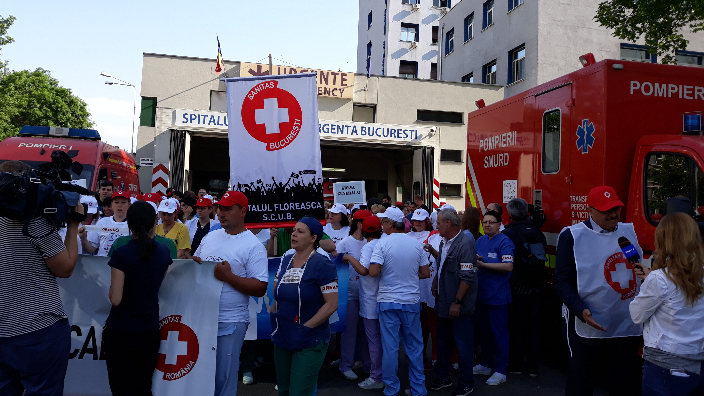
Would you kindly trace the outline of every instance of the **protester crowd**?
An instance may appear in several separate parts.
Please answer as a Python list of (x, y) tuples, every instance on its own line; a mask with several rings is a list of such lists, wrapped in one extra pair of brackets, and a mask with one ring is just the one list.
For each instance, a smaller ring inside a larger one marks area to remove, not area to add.
[[(553, 286), (546, 282), (547, 240), (532, 220), (527, 201), (516, 197), (505, 204), (490, 203), (484, 213), (473, 207), (458, 211), (449, 204), (430, 212), (418, 195), (413, 201), (392, 203), (388, 196), (359, 205), (326, 204), (326, 223), (304, 216), (292, 228), (248, 229), (244, 221), (249, 201), (243, 192), (228, 191), (219, 200), (205, 191), (144, 195), (134, 198), (103, 181), (98, 200), (85, 197), (86, 217), (80, 224), (71, 218), (58, 232), (40, 217), (29, 224), (32, 238), (23, 234), (24, 224), (0, 216), (0, 230), (6, 242), (0, 258), (0, 395), (62, 394), (70, 344), (69, 326), (59, 295), (56, 277), (70, 277), (79, 253), (110, 257), (111, 277), (109, 300), (113, 304), (102, 335), (110, 385), (114, 395), (149, 395), (159, 347), (158, 290), (173, 259), (216, 262), (213, 276), (223, 282), (218, 317), (215, 395), (236, 395), (240, 373), (245, 385), (254, 382), (252, 369), (258, 365), (256, 342), (244, 340), (248, 325), (250, 296), (263, 297), (268, 287), (268, 257), (282, 257), (272, 285), (274, 300), (270, 305), (274, 365), (279, 395), (312, 395), (317, 392), (318, 374), (327, 356), (337, 352), (341, 380), (357, 380), (359, 388), (414, 396), (454, 386), (452, 395), (468, 395), (473, 391), (475, 376), (496, 387), (508, 381), (508, 372), (539, 376), (541, 299), (552, 286), (564, 303), (565, 331), (569, 351), (566, 395), (592, 395), (596, 367), (607, 366), (609, 394), (683, 395), (704, 393), (702, 366), (704, 359), (704, 255), (698, 226), (690, 216), (678, 212), (664, 216), (657, 227), (652, 267), (622, 260), (614, 268), (630, 268), (634, 283), (604, 276), (604, 261), (620, 253), (620, 238), (627, 238), (642, 258), (632, 225), (619, 222), (622, 204), (611, 187), (595, 187), (587, 198), (591, 218), (563, 230), (558, 239)], [(333, 260), (349, 264), (346, 329), (340, 336), (330, 332), (329, 318), (337, 311), (339, 280)], [(409, 385), (405, 390), (398, 377), (400, 343), (408, 360)], [(19, 172), (27, 169), (21, 162), (9, 161), (0, 165), (0, 171)], [(635, 292), (610, 298), (614, 282)], [(434, 370), (434, 382), (426, 383), (425, 371)]]

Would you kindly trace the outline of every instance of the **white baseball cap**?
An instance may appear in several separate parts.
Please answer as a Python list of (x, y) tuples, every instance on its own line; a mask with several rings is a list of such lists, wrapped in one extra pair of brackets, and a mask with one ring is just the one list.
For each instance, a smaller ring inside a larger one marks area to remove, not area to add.
[(429, 216), (428, 212), (424, 209), (420, 208), (415, 210), (411, 219), (412, 220), (417, 220), (422, 221), (426, 220)]
[(98, 203), (96, 198), (92, 196), (82, 196), (80, 200), (81, 203), (83, 203), (87, 204), (88, 208), (87, 209), (87, 214), (96, 214), (98, 209)]
[(348, 210), (347, 209), (344, 205), (337, 203), (333, 205), (329, 210), (330, 213), (339, 213), (347, 215), (348, 214)]
[(130, 197), (130, 203), (133, 204), (139, 200), (135, 197)]
[(381, 213), (377, 213), (377, 217), (382, 218), (387, 218), (395, 222), (403, 222), (404, 220), (404, 216), (403, 212), (399, 209), (395, 207), (388, 207), (385, 212)]
[(212, 201), (214, 200), (213, 196), (209, 194), (207, 194), (202, 198), (207, 198), (211, 200)]
[(157, 212), (158, 214), (157, 206), (155, 202), (149, 201), (145, 201), (148, 203), (154, 208), (155, 212)]
[(177, 211), (179, 206), (177, 200), (173, 198), (169, 198), (164, 200), (159, 204), (158, 211), (159, 212), (173, 213)]
[(445, 204), (438, 209), (440, 210), (451, 209), (456, 211), (456, 210), (452, 205), (448, 204)]

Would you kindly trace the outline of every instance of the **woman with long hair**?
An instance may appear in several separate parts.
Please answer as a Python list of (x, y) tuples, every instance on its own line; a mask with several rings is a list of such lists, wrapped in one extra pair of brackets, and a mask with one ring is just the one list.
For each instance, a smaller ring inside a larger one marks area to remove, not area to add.
[(111, 268), (111, 282), (109, 297), (112, 306), (103, 331), (103, 348), (107, 365), (109, 383), (113, 395), (151, 395), (152, 376), (156, 365), (160, 345), (158, 292), (168, 267), (173, 263), (167, 246), (154, 241), (156, 212), (148, 202), (136, 202), (127, 210), (127, 222), (133, 238), (129, 243), (115, 250), (108, 264)]
[(642, 265), (636, 266), (636, 275), (643, 280), (639, 293), (630, 304), (631, 317), (636, 324), (644, 323), (644, 337), (642, 389), (643, 395), (704, 395), (704, 286), (704, 253), (700, 231), (696, 222), (685, 213), (672, 213), (663, 217), (655, 231), (655, 249), (652, 270)]
[(479, 239), (482, 235), (480, 231), (480, 225), (482, 216), (480, 211), (474, 207), (467, 207), (462, 216), (461, 227), (465, 234), (473, 236), (475, 241)]

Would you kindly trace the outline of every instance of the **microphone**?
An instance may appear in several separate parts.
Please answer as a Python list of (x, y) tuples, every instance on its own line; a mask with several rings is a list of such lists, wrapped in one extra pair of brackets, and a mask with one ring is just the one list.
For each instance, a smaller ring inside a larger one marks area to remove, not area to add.
[(643, 269), (640, 265), (641, 258), (637, 250), (627, 238), (622, 236), (618, 238), (618, 242), (624, 256), (628, 262), (632, 263), (635, 267)]

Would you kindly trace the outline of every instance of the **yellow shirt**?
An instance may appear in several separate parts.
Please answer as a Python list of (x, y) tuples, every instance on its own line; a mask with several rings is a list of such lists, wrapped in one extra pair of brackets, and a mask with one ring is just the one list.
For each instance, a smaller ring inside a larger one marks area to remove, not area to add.
[(173, 227), (168, 234), (164, 234), (164, 224), (159, 224), (156, 228), (155, 233), (160, 236), (165, 237), (172, 240), (176, 246), (178, 250), (184, 249), (190, 251), (191, 249), (191, 242), (190, 237), (187, 226), (181, 223), (176, 222)]

